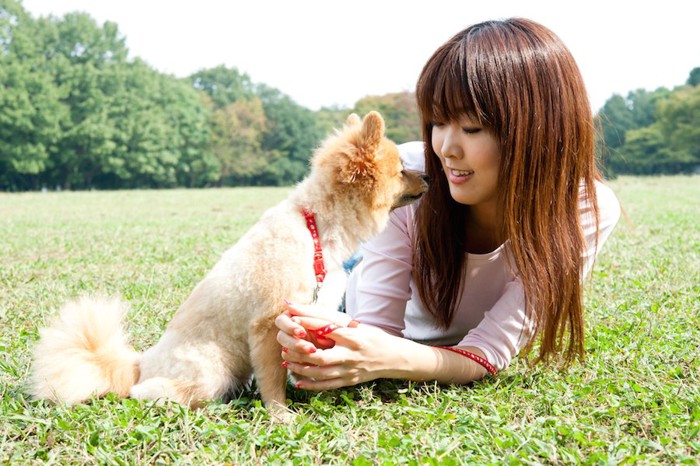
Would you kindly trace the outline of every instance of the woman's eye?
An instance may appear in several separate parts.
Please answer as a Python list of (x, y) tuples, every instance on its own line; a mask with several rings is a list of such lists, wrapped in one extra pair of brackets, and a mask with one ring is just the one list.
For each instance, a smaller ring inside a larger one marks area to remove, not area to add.
[(463, 127), (462, 130), (465, 134), (475, 134), (481, 131), (481, 128), (479, 127)]

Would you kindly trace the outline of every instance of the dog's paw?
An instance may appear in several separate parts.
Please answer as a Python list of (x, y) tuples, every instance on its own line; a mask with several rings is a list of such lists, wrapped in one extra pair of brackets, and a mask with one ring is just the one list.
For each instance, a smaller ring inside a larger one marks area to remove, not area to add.
[(167, 399), (177, 399), (177, 391), (173, 385), (172, 381), (166, 378), (158, 377), (153, 377), (131, 387), (129, 394), (131, 398), (145, 400), (161, 400), (161, 402)]
[(277, 402), (272, 402), (267, 408), (267, 409), (272, 421), (275, 423), (284, 424), (291, 424), (296, 420), (297, 414), (291, 410), (287, 407)]

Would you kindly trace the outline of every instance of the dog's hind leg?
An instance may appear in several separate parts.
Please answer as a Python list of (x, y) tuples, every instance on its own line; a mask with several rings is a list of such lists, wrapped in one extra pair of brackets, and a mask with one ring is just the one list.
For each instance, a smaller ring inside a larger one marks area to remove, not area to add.
[(200, 386), (193, 382), (185, 382), (171, 379), (164, 377), (155, 377), (147, 379), (132, 387), (129, 395), (132, 398), (146, 400), (156, 400), (160, 403), (167, 401), (172, 401), (193, 408), (199, 408), (206, 404), (206, 401), (215, 398)]
[(252, 323), (249, 337), (251, 360), (256, 381), (263, 402), (274, 419), (284, 422), (292, 421), (293, 415), (285, 406), (286, 396), (286, 389), (287, 371), (282, 365), (281, 348), (276, 340), (277, 328), (272, 319), (261, 319)]

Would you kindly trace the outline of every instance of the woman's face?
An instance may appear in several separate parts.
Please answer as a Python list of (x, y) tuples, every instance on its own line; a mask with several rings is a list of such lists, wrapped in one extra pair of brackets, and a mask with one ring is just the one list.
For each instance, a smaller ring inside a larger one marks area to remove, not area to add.
[(497, 203), (497, 190), (501, 153), (500, 146), (494, 134), (488, 129), (480, 125), (476, 119), (465, 116), (458, 120), (446, 122), (434, 122), (432, 129), (432, 148), (439, 158), (449, 185), (451, 196), (456, 202), (478, 208), (492, 208), (495, 215)]

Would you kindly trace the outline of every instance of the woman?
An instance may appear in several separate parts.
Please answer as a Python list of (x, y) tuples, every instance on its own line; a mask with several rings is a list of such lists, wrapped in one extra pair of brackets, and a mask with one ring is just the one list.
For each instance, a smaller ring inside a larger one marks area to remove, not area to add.
[(595, 162), (593, 118), (582, 78), (571, 54), (556, 35), (542, 25), (523, 19), (483, 22), (463, 30), (438, 49), (426, 64), (417, 83), (416, 94), (422, 122), (424, 144), (403, 145), (402, 150), (408, 159), (424, 156), (425, 170), (431, 180), (431, 188), (419, 203), (394, 211), (389, 227), (364, 247), (362, 263), (352, 273), (346, 296), (348, 314), (324, 315), (302, 305), (290, 304), (289, 312), (276, 319), (285, 364), (297, 377), (298, 387), (311, 390), (331, 389), (385, 377), (464, 384), (505, 368), (520, 350), (529, 351), (539, 336), (538, 362), (561, 358), (568, 362), (583, 356), (582, 283), (597, 254), (619, 218), (619, 205), (612, 191), (601, 183)]

